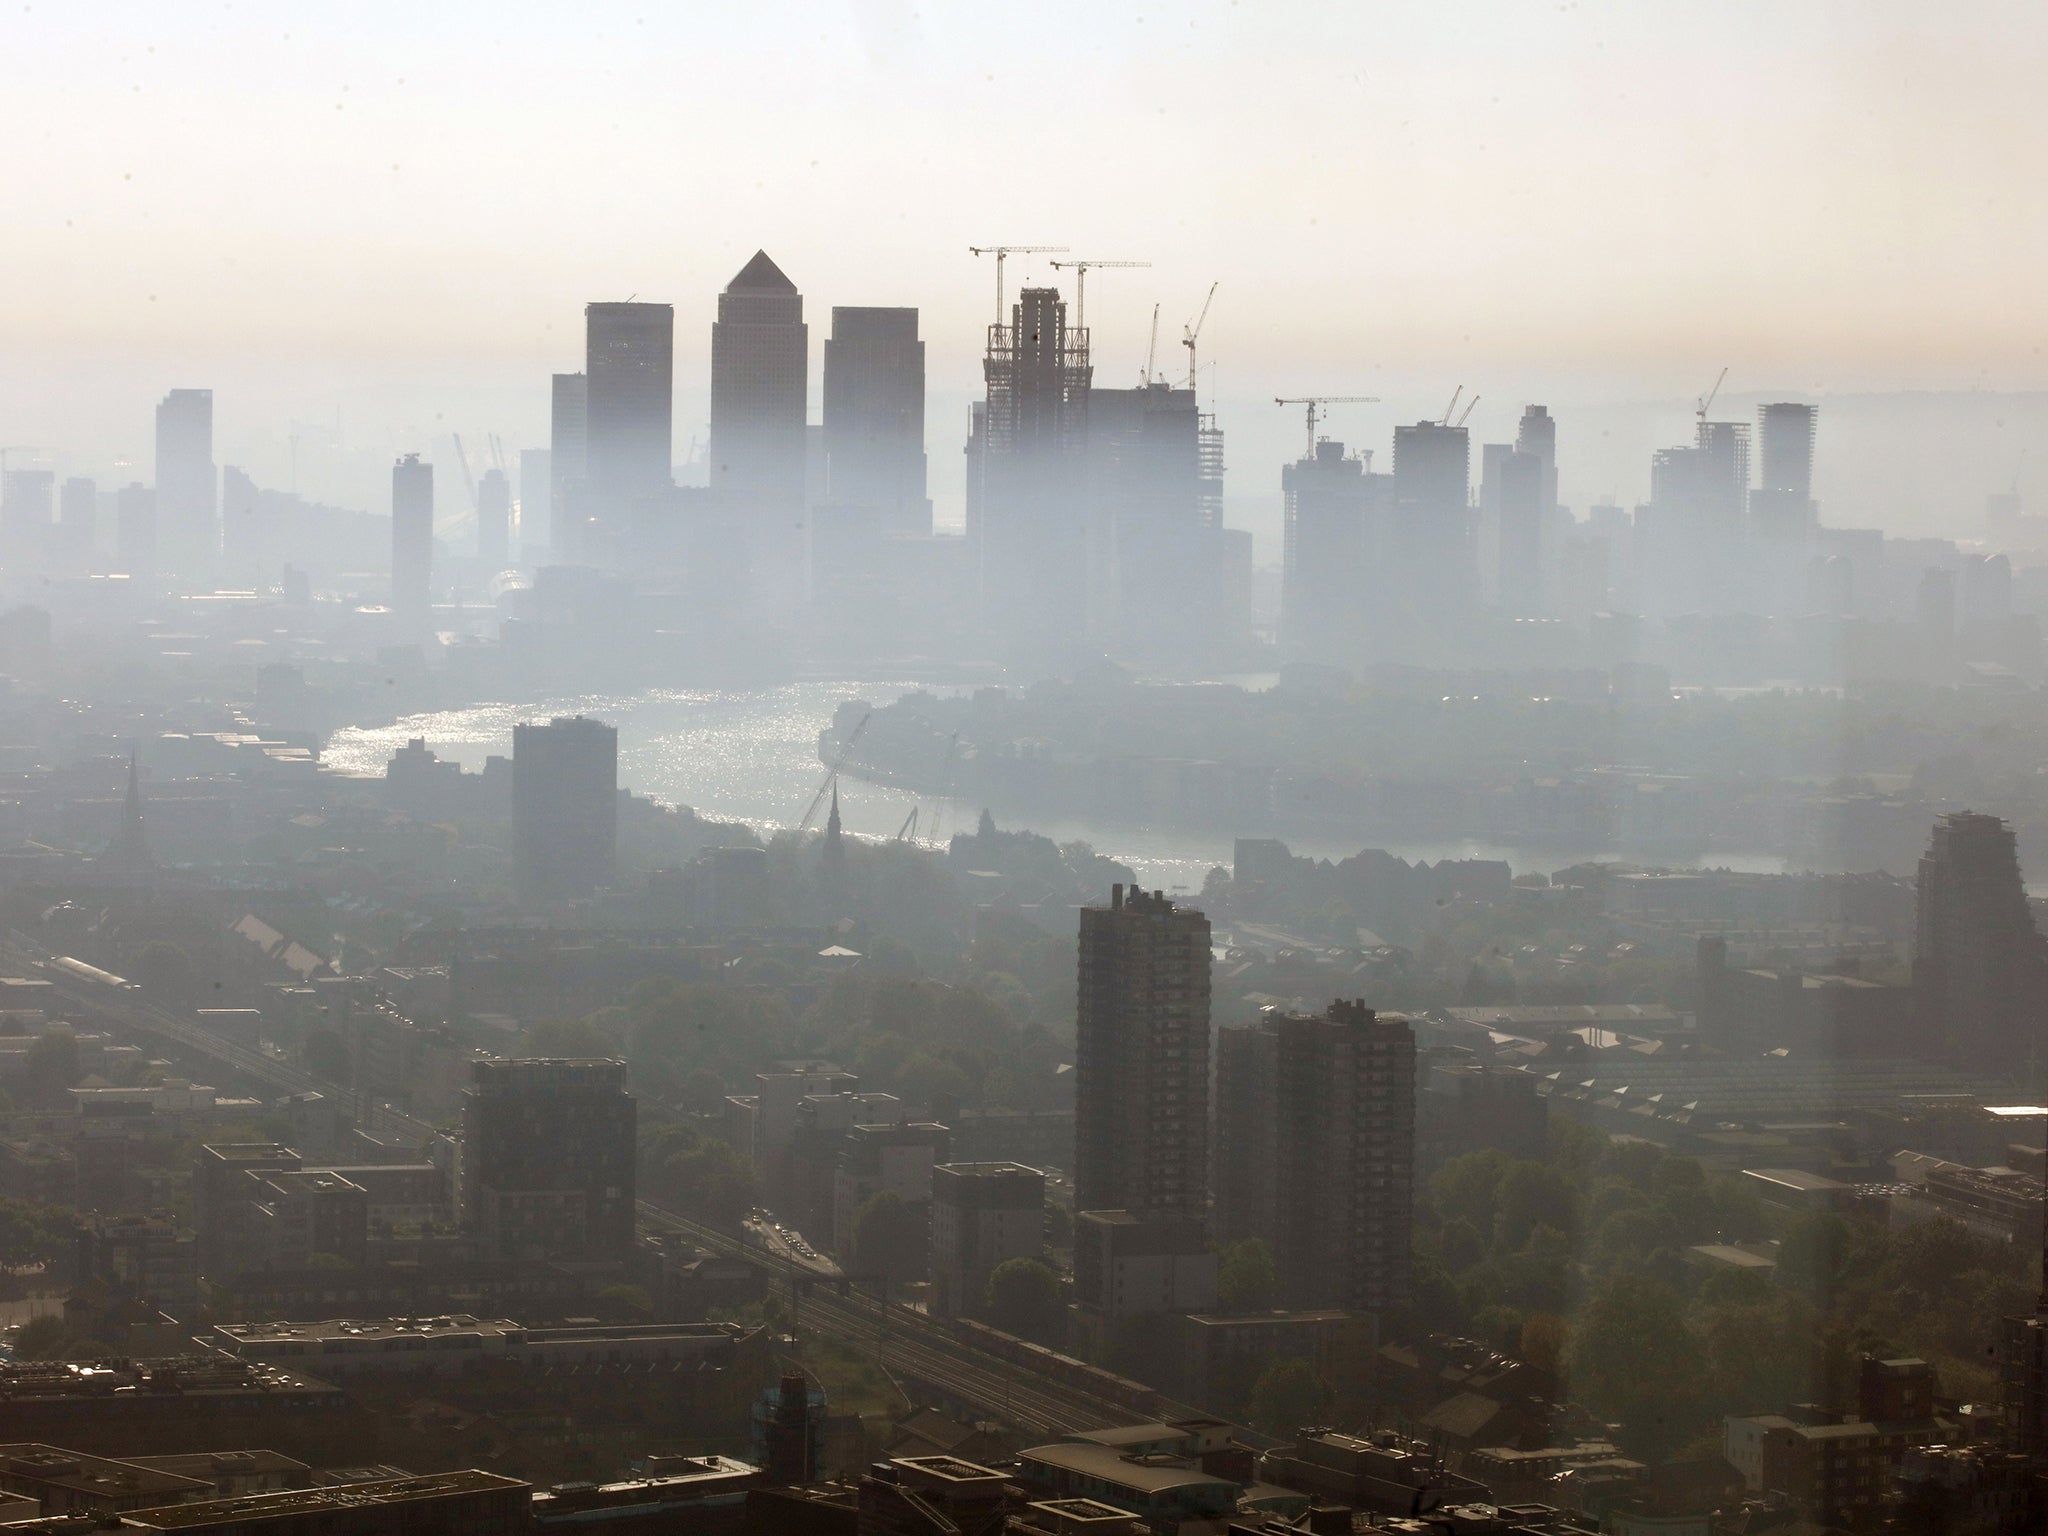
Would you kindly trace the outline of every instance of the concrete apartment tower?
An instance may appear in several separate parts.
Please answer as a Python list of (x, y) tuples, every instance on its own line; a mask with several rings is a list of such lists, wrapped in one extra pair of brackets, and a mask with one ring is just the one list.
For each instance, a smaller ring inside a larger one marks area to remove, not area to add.
[(1914, 1032), (1920, 1054), (1976, 1069), (2014, 1070), (2040, 1053), (2044, 1001), (2048, 1001), (2048, 945), (2035, 926), (2022, 881), (2013, 830), (1998, 817), (1965, 811), (1941, 817), (1918, 869), (1913, 981), (1919, 1018)]
[(463, 1152), (462, 1214), (482, 1257), (494, 1259), (560, 1259), (584, 1262), (617, 1262), (631, 1257), (635, 1225), (636, 1103), (626, 1089), (626, 1065), (616, 1060), (521, 1059), (477, 1062), (462, 1106)]
[(514, 881), (523, 900), (541, 901), (582, 897), (611, 884), (617, 869), (617, 731), (614, 727), (580, 716), (514, 726), (513, 782)]
[(1278, 1039), (1275, 1102), (1276, 1269), (1284, 1304), (1299, 1308), (1333, 1307), (1376, 1314), (1405, 1303), (1409, 1295), (1415, 1132), (1415, 1043), (1409, 1020), (1399, 1015), (1378, 1015), (1361, 1003), (1338, 1000), (1321, 1016), (1275, 1015), (1271, 1022)]
[(1206, 1217), (1210, 1014), (1210, 926), (1205, 914), (1180, 908), (1162, 894), (1117, 886), (1109, 906), (1082, 910), (1078, 959), (1075, 1193), (1077, 1211), (1120, 1209), (1139, 1217)]

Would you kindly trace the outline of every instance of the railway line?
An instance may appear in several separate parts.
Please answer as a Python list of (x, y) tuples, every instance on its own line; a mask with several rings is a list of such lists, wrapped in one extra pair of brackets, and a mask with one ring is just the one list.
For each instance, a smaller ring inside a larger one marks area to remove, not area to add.
[[(830, 1279), (774, 1253), (744, 1245), (737, 1237), (643, 1200), (638, 1208), (642, 1226), (677, 1233), (716, 1253), (741, 1257), (811, 1291), (799, 1302), (802, 1317), (822, 1333), (862, 1345), (893, 1373), (916, 1381), (971, 1410), (1035, 1433), (1060, 1434), (1130, 1422), (1134, 1411), (976, 1350), (920, 1314), (851, 1289), (839, 1295)], [(344, 1091), (297, 1066), (177, 1018), (147, 1002), (124, 979), (55, 956), (18, 934), (0, 943), (0, 960), (12, 969), (48, 980), (84, 1022), (162, 1038), (280, 1092)], [(436, 1131), (431, 1123), (380, 1103), (361, 1106), (365, 1126), (383, 1139), (420, 1146)]]

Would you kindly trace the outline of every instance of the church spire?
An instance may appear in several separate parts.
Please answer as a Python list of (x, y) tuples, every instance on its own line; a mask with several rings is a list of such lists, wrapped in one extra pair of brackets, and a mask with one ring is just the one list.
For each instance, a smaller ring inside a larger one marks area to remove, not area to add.
[(844, 860), (843, 832), (835, 778), (833, 783), (831, 807), (826, 826), (823, 854), (827, 862), (836, 865)]
[(102, 861), (131, 873), (143, 873), (154, 869), (155, 862), (149, 850), (144, 821), (139, 776), (139, 750), (133, 750), (129, 762), (122, 820), (102, 857)]

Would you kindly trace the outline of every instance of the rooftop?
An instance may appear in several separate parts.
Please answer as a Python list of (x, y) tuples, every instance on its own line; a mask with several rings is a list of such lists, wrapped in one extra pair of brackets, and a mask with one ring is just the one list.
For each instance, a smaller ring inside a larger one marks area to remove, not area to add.
[(203, 1529), (208, 1526), (290, 1514), (305, 1515), (323, 1511), (429, 1500), (465, 1494), (526, 1489), (528, 1483), (475, 1469), (344, 1487), (284, 1491), (134, 1511), (125, 1516), (124, 1525), (145, 1530)]

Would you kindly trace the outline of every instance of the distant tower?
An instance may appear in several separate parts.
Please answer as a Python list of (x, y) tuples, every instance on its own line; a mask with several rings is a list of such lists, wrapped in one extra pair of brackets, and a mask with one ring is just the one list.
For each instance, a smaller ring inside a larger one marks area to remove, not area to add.
[(132, 752), (127, 772), (125, 800), (121, 823), (98, 863), (130, 876), (138, 876), (154, 872), (157, 866), (147, 842), (139, 778), (138, 756)]
[(588, 400), (587, 377), (584, 373), (553, 374), (551, 389), (551, 445), (549, 453), (549, 521), (546, 538), (555, 563), (570, 563), (579, 557), (580, 510), (586, 473)]
[(514, 879), (521, 895), (529, 900), (583, 897), (614, 882), (617, 858), (617, 729), (581, 716), (555, 719), (545, 725), (522, 722), (514, 727), (513, 788)]
[(810, 452), (807, 431), (808, 331), (799, 290), (765, 253), (758, 250), (719, 296), (717, 318), (712, 329), (712, 371), (709, 434), (709, 482), (722, 507), (745, 528), (754, 599), (771, 611), (787, 611), (808, 591), (809, 540), (805, 507)]
[(1209, 921), (1201, 912), (1179, 908), (1161, 894), (1116, 887), (1109, 906), (1082, 909), (1078, 955), (1075, 1204), (1078, 1211), (1120, 1210), (1142, 1219), (1184, 1217), (1206, 1222), (1211, 970)]
[(1748, 494), (1752, 526), (1759, 534), (1777, 537), (1798, 537), (1817, 525), (1817, 509), (1812, 496), (1812, 477), (1817, 414), (1815, 406), (1795, 403), (1768, 403), (1759, 407), (1759, 484)]
[(504, 568), (510, 561), (511, 505), (510, 485), (503, 471), (494, 466), (486, 470), (477, 485), (477, 556), (480, 563), (491, 573)]
[(1525, 407), (1519, 424), (1515, 448), (1517, 452), (1531, 455), (1541, 463), (1540, 492), (1543, 509), (1547, 512), (1558, 504), (1558, 479), (1556, 457), (1556, 423), (1544, 405), (1533, 404)]
[(1913, 978), (1921, 1053), (1979, 1069), (2014, 1070), (2041, 1057), (2042, 1003), (2048, 996), (2048, 948), (2034, 923), (2021, 877), (2013, 831), (1998, 817), (1964, 811), (1940, 818), (1918, 870)]
[(421, 461), (417, 454), (407, 454), (395, 464), (392, 474), (392, 562), (391, 567), (392, 609), (407, 633), (425, 631), (432, 619), (433, 484), (432, 465)]
[(156, 410), (156, 480), (158, 527), (158, 557), (165, 568), (181, 576), (210, 583), (219, 554), (217, 473), (213, 455), (213, 392), (209, 389), (171, 389)]
[(623, 528), (636, 500), (662, 493), (672, 481), (673, 305), (627, 302), (586, 305), (586, 414), (584, 480), (587, 497), (586, 532), (592, 519), (601, 535), (614, 536)]
[(1408, 611), (1408, 622), (1419, 621), (1440, 633), (1446, 620), (1477, 605), (1478, 577), (1470, 499), (1470, 445), (1468, 429), (1434, 420), (1395, 428), (1392, 471), (1395, 506), (1385, 556), (1394, 594)]
[(925, 408), (925, 347), (919, 336), (916, 308), (833, 307), (832, 332), (823, 349), (823, 429), (826, 458), (826, 500), (836, 508), (860, 510), (872, 519), (876, 531), (892, 534), (930, 535), (932, 506), (926, 493)]
[(265, 539), (259, 512), (259, 491), (250, 476), (238, 467), (230, 465), (222, 470), (222, 570), (224, 578), (231, 584), (254, 583), (260, 581)]
[(1087, 330), (1068, 326), (1066, 306), (1054, 288), (1025, 288), (1013, 307), (1009, 324), (991, 325), (984, 367), (986, 398), (976, 406), (975, 429), (969, 445), (968, 545), (982, 604), (999, 648), (1041, 657), (1071, 655), (1085, 647), (1088, 612), (1088, 529), (1083, 497), (1092, 375)]

